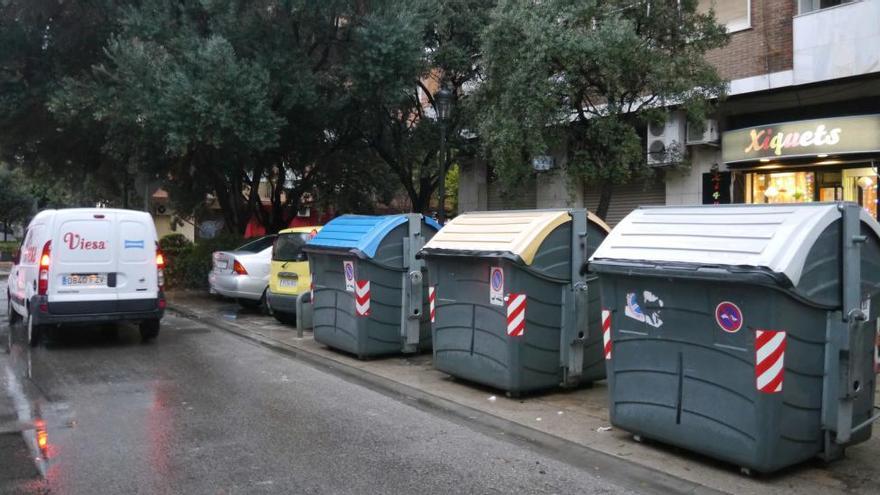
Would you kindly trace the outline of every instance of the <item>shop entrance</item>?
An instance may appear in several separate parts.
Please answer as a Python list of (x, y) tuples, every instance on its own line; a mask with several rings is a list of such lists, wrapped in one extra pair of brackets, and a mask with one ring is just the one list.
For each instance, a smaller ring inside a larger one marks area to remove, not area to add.
[(856, 202), (868, 211), (873, 218), (878, 218), (878, 177), (876, 169), (866, 164), (856, 164), (845, 167), (841, 165), (833, 166), (809, 165), (775, 168), (745, 172), (745, 184), (744, 199), (746, 203), (765, 204), (788, 203), (799, 203), (819, 201), (838, 201), (842, 200)]

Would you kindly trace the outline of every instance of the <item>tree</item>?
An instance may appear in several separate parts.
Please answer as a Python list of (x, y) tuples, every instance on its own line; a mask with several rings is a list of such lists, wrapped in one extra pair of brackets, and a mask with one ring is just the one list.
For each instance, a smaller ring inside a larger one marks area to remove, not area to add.
[(703, 59), (707, 51), (724, 45), (728, 39), (724, 27), (718, 24), (712, 14), (697, 13), (697, 0), (675, 2), (616, 0), (501, 0), (483, 34), (482, 54), (487, 76), (474, 103), (480, 108), (479, 136), (504, 184), (515, 185), (529, 172), (531, 157), (560, 149), (567, 150), (566, 170), (572, 178), (602, 186), (602, 194), (597, 214), (604, 219), (609, 205), (611, 186), (651, 174), (646, 162), (641, 132), (649, 122), (663, 118), (664, 108), (673, 104), (687, 110), (690, 119), (700, 120), (723, 93), (725, 85), (713, 67)]
[[(362, 1), (258, 0), (146, 0), (120, 10), (119, 31), (108, 42), (102, 57), (88, 72), (68, 77), (50, 101), (49, 108), (65, 123), (100, 127), (106, 156), (163, 180), (178, 211), (197, 212), (211, 193), (219, 203), (229, 230), (241, 234), (253, 216), (272, 231), (287, 225), (296, 212), (302, 195), (320, 188), (325, 198), (340, 191), (331, 180), (350, 174), (366, 179), (348, 160), (355, 131), (346, 124), (348, 65), (352, 58), (352, 36), (362, 22), (365, 8)], [(262, 187), (269, 199), (268, 208), (257, 193)], [(367, 196), (377, 188), (368, 185), (362, 192)]]
[(415, 0), (408, 2), (377, 2), (356, 30), (353, 50), (357, 53), (347, 74), (350, 81), (351, 101), (349, 116), (364, 145), (391, 170), (409, 197), (414, 211), (427, 212), (439, 179), (440, 170), (438, 153), (440, 132), (433, 94), (443, 83), (454, 93), (456, 110), (448, 123), (449, 159), (444, 168), (454, 161), (456, 154), (473, 152), (462, 132), (474, 126), (474, 120), (466, 105), (469, 95), (465, 88), (476, 83), (483, 73), (479, 61), (479, 36), (487, 21), (495, 1), (473, 0), (449, 0), (435, 1)]
[(6, 241), (8, 232), (12, 226), (26, 222), (34, 213), (34, 203), (27, 186), (26, 179), (20, 171), (11, 171), (0, 164), (0, 224), (2, 224), (4, 233), (3, 240)]
[(65, 76), (78, 74), (89, 69), (102, 55), (102, 49), (110, 35), (118, 26), (117, 17), (120, 6), (130, 2), (119, 0), (94, 0), (87, 2), (60, 2), (56, 0), (2, 0), (0, 4), (0, 118), (0, 160), (20, 169), (29, 177), (45, 172), (55, 184), (65, 184), (71, 190), (82, 190), (84, 176), (89, 178), (89, 190), (94, 193), (93, 202), (121, 203), (125, 171), (103, 153), (103, 133), (89, 122), (61, 123), (48, 108), (47, 102)]

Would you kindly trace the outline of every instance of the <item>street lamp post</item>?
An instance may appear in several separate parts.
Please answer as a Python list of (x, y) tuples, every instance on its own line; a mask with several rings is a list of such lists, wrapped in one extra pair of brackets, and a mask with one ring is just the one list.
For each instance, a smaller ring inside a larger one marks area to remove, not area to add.
[(439, 158), (440, 172), (438, 189), (439, 201), (438, 221), (441, 225), (445, 224), (446, 216), (445, 207), (446, 193), (445, 189), (447, 156), (446, 155), (446, 130), (447, 124), (452, 108), (452, 92), (448, 89), (444, 87), (435, 94), (435, 104), (438, 120), (440, 121), (441, 137)]

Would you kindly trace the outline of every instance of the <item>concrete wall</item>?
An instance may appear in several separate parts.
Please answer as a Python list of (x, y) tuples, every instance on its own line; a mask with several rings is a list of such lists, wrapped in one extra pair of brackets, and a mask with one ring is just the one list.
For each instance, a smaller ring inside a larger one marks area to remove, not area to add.
[(583, 207), (583, 188), (580, 184), (574, 185), (571, 182), (567, 173), (558, 167), (550, 171), (538, 173), (536, 183), (536, 198), (537, 208), (579, 208)]
[(702, 203), (702, 174), (710, 172), (713, 165), (718, 163), (722, 170), (726, 169), (721, 162), (720, 149), (712, 147), (693, 147), (690, 149), (691, 155), (691, 167), (683, 170), (669, 170), (666, 175), (666, 204), (671, 205), (693, 205)]
[(844, 4), (833, 8), (818, 10), (797, 16), (794, 20), (794, 84), (804, 84), (880, 71), (880, 0), (863, 0)]
[(484, 211), (488, 209), (487, 176), (487, 166), (484, 160), (477, 158), (462, 160), (459, 164), (460, 168), (458, 198), (458, 213), (463, 213), (471, 211)]
[(171, 215), (154, 215), (153, 217), (159, 239), (160, 239), (166, 235), (174, 233), (181, 233), (191, 241), (195, 241), (195, 231), (194, 226), (192, 223), (184, 221), (183, 226), (177, 226), (177, 230), (171, 230)]

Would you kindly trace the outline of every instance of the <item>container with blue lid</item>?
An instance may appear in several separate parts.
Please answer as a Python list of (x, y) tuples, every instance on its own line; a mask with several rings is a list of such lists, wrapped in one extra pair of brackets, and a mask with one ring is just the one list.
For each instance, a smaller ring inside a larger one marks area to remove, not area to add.
[(426, 277), (426, 266), (415, 255), (440, 227), (436, 221), (419, 214), (400, 214), (383, 216), (343, 215), (329, 222), (303, 249), (308, 253), (314, 288), (314, 340), (330, 347), (351, 353), (363, 358), (421, 351), (431, 347), (427, 284), (423, 283)]

